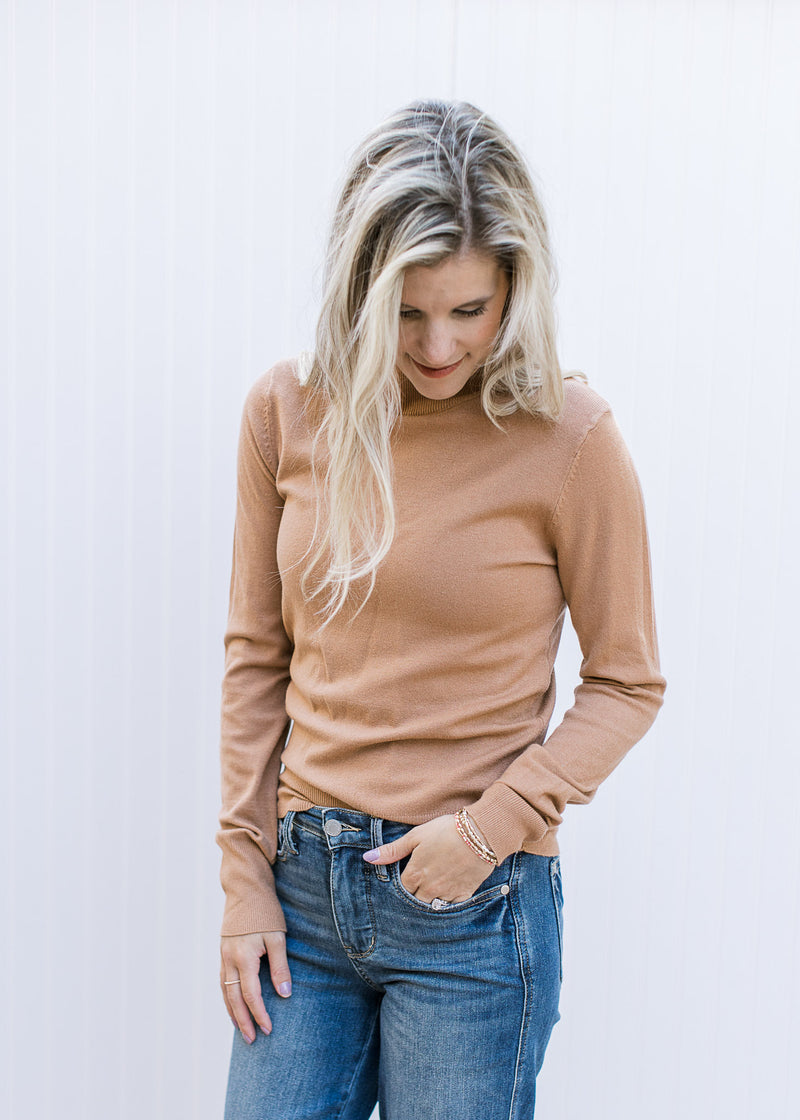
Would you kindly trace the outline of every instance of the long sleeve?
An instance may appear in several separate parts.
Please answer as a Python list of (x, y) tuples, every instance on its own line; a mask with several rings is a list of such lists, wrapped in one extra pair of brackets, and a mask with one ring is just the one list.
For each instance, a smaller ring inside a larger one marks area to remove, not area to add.
[(582, 650), (581, 678), (572, 706), (544, 743), (528, 746), (469, 809), (500, 859), (559, 826), (567, 803), (589, 803), (598, 787), (651, 725), (662, 703), (666, 682), (660, 672), (653, 610), (649, 550), (642, 495), (634, 466), (611, 413), (606, 410), (589, 430), (574, 457), (551, 518), (550, 529), (557, 556), (559, 579)]
[(276, 488), (265, 399), (265, 381), (262, 377), (250, 390), (244, 408), (238, 449), (236, 510), (228, 619), (224, 639), (226, 651), (221, 710), (221, 767), (222, 805), (217, 842), (222, 849), (221, 880), (226, 896), (222, 935), (285, 930), (284, 918), (275, 893), (271, 864), (276, 854), (277, 788), (282, 749), (289, 723), (285, 705), (292, 648), (283, 626), (281, 608), (281, 584), (276, 556), (276, 545), (283, 504)]

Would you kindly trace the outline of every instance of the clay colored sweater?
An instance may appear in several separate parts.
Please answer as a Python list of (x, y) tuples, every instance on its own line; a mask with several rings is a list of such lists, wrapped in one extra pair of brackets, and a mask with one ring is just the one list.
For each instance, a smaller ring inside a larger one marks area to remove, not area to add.
[[(601, 783), (650, 726), (662, 702), (665, 682), (659, 670), (643, 500), (634, 467), (606, 401), (580, 380), (565, 381), (565, 407), (557, 423), (516, 412), (498, 429), (487, 419), (473, 386), (445, 402), (428, 401), (406, 384), (403, 412), (393, 443), (397, 532), (389, 554), (378, 569), (376, 588), (359, 615), (347, 609), (320, 633), (316, 609), (300, 595), (300, 577), (314, 521), (307, 391), (297, 380), (294, 363), (282, 363), (258, 379), (247, 396), (240, 433), (237, 500), (221, 723), (223, 805), (219, 833), (226, 904), (222, 933), (227, 935), (285, 929), (272, 878), (278, 814), (312, 805), (341, 806), (413, 825), (466, 806), (500, 860), (519, 849), (550, 856), (559, 852), (556, 834), (566, 803), (588, 803)], [(546, 737), (555, 698), (554, 663), (567, 605), (582, 648), (581, 681), (563, 721)]]

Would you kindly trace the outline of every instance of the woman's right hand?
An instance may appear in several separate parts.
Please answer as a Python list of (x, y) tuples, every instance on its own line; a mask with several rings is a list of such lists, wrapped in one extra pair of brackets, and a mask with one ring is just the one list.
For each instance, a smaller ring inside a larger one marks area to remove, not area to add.
[(223, 996), (230, 1017), (248, 1044), (255, 1040), (255, 1028), (253, 1019), (266, 1035), (273, 1029), (263, 1001), (259, 976), (261, 956), (267, 953), (272, 982), (277, 994), (286, 999), (291, 993), (291, 977), (287, 960), (285, 934), (280, 931), (221, 937), (221, 968), (220, 979)]

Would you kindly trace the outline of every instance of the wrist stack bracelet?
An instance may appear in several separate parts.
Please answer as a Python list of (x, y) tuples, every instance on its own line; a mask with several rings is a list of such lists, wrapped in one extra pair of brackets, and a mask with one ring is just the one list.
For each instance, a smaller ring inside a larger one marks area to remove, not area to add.
[(494, 865), (498, 864), (497, 856), (486, 844), (478, 832), (467, 812), (466, 808), (462, 808), (455, 816), (455, 824), (460, 836), (472, 851), (482, 859), (487, 862)]

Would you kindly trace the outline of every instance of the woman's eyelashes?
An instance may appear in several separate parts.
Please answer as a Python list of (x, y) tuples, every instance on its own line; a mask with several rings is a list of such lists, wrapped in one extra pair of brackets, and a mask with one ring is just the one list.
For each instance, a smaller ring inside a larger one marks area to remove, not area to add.
[[(473, 309), (455, 309), (452, 314), (460, 318), (472, 318), (484, 314), (487, 306), (483, 304)], [(401, 319), (413, 319), (419, 317), (420, 313), (417, 309), (409, 308), (411, 309), (401, 309), (400, 314)]]

